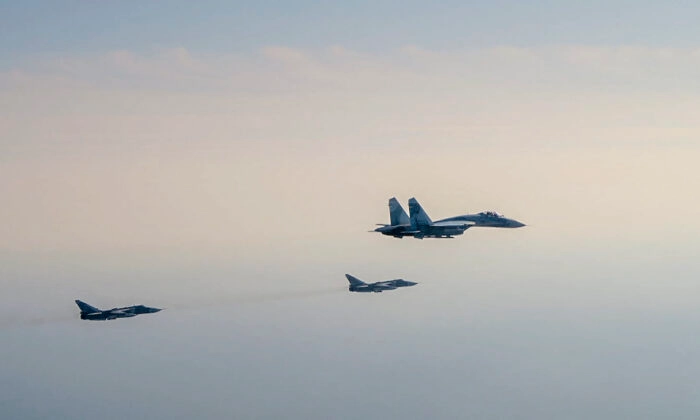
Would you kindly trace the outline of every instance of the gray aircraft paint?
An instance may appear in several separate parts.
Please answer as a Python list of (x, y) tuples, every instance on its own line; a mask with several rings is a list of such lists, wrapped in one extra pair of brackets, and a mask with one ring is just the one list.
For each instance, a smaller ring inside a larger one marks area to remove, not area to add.
[(443, 219), (435, 223), (452, 222), (470, 222), (474, 223), (473, 226), (484, 227), (515, 228), (522, 227), (526, 225), (513, 219), (509, 219), (493, 211), (487, 211), (476, 214), (469, 214)]
[(526, 225), (516, 220), (507, 218), (493, 211), (487, 211), (474, 214), (467, 214), (443, 219), (433, 222), (426, 212), (415, 198), (409, 199), (409, 212), (408, 221), (406, 223), (405, 212), (396, 199), (392, 197), (389, 201), (391, 225), (382, 225), (373, 231), (400, 239), (406, 236), (412, 236), (418, 239), (429, 238), (451, 238), (462, 233), (472, 227), (484, 227), (517, 228)]
[(408, 287), (416, 285), (417, 283), (408, 281), (401, 279), (397, 279), (372, 283), (366, 283), (359, 279), (349, 274), (345, 274), (350, 284), (348, 290), (352, 292), (371, 293), (369, 292), (380, 293), (383, 291), (396, 289), (402, 287)]
[(410, 225), (410, 218), (398, 201), (394, 196), (389, 200), (390, 216), (390, 221), (392, 226), (401, 225)]
[(142, 314), (159, 312), (162, 309), (139, 305), (117, 308), (106, 310), (101, 310), (80, 300), (75, 300), (75, 302), (81, 310), (80, 317), (84, 320), (109, 320), (132, 317)]

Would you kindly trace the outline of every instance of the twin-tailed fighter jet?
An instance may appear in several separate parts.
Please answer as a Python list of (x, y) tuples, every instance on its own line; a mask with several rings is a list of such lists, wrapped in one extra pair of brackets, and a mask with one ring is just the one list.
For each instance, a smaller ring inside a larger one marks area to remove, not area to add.
[(80, 300), (76, 300), (75, 302), (81, 310), (80, 317), (84, 320), (111, 320), (119, 318), (127, 318), (142, 314), (159, 312), (162, 309), (139, 305), (119, 308), (115, 308), (107, 310), (101, 310), (90, 305)]
[(409, 217), (396, 198), (391, 198), (389, 202), (390, 216), (390, 225), (382, 224), (373, 231), (385, 235), (400, 238), (411, 236), (418, 239), (429, 238), (452, 238), (456, 235), (461, 235), (468, 229), (472, 227), (485, 227), (516, 228), (525, 226), (525, 224), (505, 217), (495, 212), (489, 211), (473, 214), (467, 214), (443, 219), (433, 222), (415, 198), (409, 199)]
[(345, 275), (349, 282), (349, 291), (354, 292), (365, 292), (367, 293), (372, 292), (379, 293), (383, 291), (396, 289), (402, 287), (407, 287), (416, 285), (417, 283), (399, 279), (370, 283), (366, 283), (355, 277), (349, 274)]

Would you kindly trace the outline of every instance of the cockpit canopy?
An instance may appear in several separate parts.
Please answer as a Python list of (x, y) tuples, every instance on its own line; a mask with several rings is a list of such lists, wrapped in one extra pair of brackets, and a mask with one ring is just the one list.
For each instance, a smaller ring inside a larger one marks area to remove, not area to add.
[(491, 218), (503, 218), (504, 216), (494, 211), (487, 211), (479, 213), (480, 215)]

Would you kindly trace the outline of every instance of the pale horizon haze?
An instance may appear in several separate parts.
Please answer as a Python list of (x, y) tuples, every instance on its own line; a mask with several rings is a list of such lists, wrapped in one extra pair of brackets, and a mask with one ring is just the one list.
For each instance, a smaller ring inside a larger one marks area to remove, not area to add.
[[(700, 414), (700, 282), (700, 221), (700, 52), (699, 7), (679, 2), (663, 5), (652, 2), (512, 2), (309, 2), (97, 3), (43, 1), (0, 4), (0, 341), (0, 417), (4, 419), (82, 418), (401, 419), (696, 419)], [(472, 228), (454, 239), (396, 239), (368, 232), (389, 219), (387, 200), (396, 196), (406, 209), (409, 197), (416, 197), (433, 219), (492, 209), (527, 224), (521, 229)], [(80, 321), (76, 298), (103, 309), (138, 304), (167, 308), (163, 312), (107, 322)], [(345, 272), (370, 282), (400, 278), (420, 283), (414, 287), (376, 294), (348, 293)]]

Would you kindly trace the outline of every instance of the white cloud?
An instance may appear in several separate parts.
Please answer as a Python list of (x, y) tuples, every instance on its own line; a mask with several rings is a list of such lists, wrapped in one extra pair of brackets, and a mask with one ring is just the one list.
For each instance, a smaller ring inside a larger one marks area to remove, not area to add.
[[(166, 249), (196, 245), (206, 253), (219, 249), (247, 252), (268, 239), (258, 238), (256, 226), (270, 222), (280, 204), (298, 216), (297, 226), (277, 225), (280, 241), (293, 241), (299, 230), (324, 236), (346, 228), (338, 219), (362, 225), (361, 202), (383, 202), (390, 195), (423, 196), (437, 209), (458, 194), (474, 210), (491, 207), (516, 216), (551, 215), (545, 225), (568, 229), (573, 217), (599, 221), (607, 214), (630, 223), (626, 232), (648, 232), (648, 223), (671, 202), (689, 219), (699, 203), (691, 192), (700, 182), (700, 174), (693, 165), (700, 157), (699, 97), (696, 84), (697, 50), (626, 48), (564, 47), (531, 49), (510, 47), (437, 53), (409, 46), (384, 57), (334, 47), (311, 52), (273, 46), (249, 55), (210, 56), (177, 49), (146, 55), (121, 50), (96, 56), (49, 59), (0, 74), (0, 192), (11, 204), (0, 209), (3, 226), (1, 247), (27, 249)], [(603, 231), (584, 224), (568, 230), (570, 235), (603, 235)], [(384, 206), (377, 205), (376, 221), (382, 221)]]
[(426, 153), (426, 143), (430, 150), (506, 147), (525, 150), (565, 147), (693, 147), (700, 132), (696, 111), (700, 105), (696, 77), (700, 59), (698, 50), (571, 46), (540, 48), (503, 47), (435, 53), (411, 45), (385, 56), (350, 51), (339, 46), (307, 51), (273, 45), (253, 54), (217, 56), (196, 54), (180, 48), (148, 54), (114, 51), (94, 56), (52, 58), (0, 73), (0, 113), (3, 157), (63, 150), (90, 153), (138, 153), (145, 149), (235, 145), (244, 149), (266, 147), (303, 150), (318, 149), (356, 153), (364, 148), (396, 154)]
[[(133, 132), (137, 142), (165, 138), (193, 138), (197, 132), (210, 134), (210, 126), (221, 133), (197, 141), (214, 141), (218, 138), (293, 142), (307, 139), (372, 144), (388, 136), (388, 141), (422, 142), (425, 136), (437, 136), (430, 141), (445, 145), (516, 143), (507, 137), (517, 132), (518, 144), (577, 144), (632, 141), (633, 136), (647, 143), (670, 133), (670, 141), (683, 142), (691, 138), (697, 130), (698, 81), (696, 75), (700, 69), (698, 50), (571, 46), (540, 48), (501, 47), (439, 53), (409, 46), (386, 56), (358, 53), (336, 46), (321, 50), (307, 51), (272, 45), (255, 54), (218, 56), (192, 53), (180, 47), (147, 55), (124, 51), (114, 51), (94, 56), (51, 58), (0, 74), (0, 117), (4, 122), (2, 147), (13, 148), (79, 133), (80, 125), (90, 128), (90, 138), (123, 138), (121, 131)], [(159, 132), (158, 127), (181, 126), (173, 133)], [(101, 124), (109, 129), (100, 134)], [(117, 128), (118, 137), (109, 133)]]

